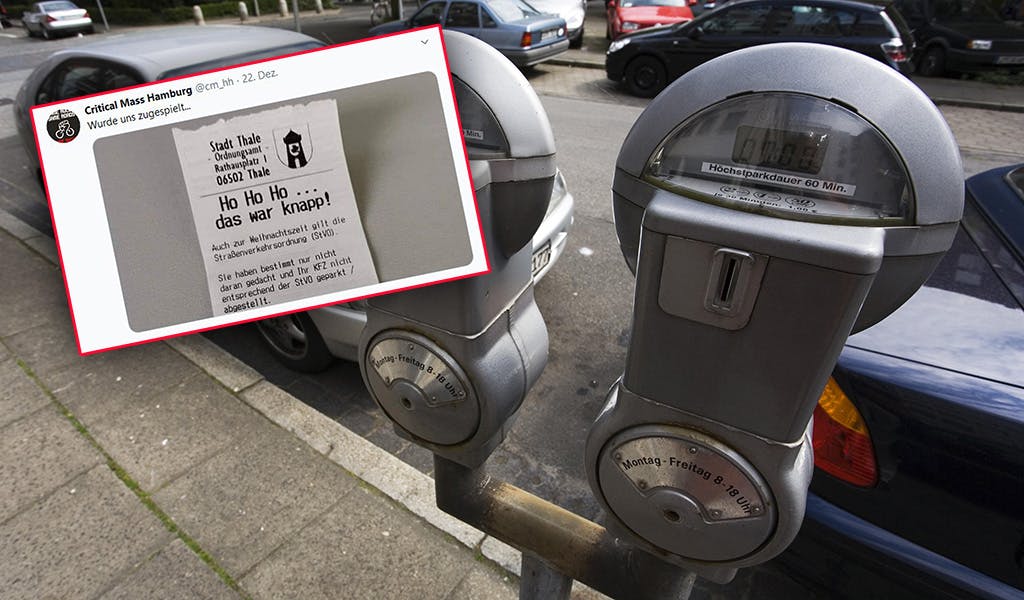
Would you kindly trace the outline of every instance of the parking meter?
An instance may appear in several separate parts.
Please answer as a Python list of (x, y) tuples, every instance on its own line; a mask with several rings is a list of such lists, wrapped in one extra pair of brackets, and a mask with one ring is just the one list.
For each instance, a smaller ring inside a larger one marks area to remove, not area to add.
[(812, 411), (850, 332), (881, 320), (917, 290), (952, 243), (963, 206), (962, 170), (957, 145), (939, 111), (910, 81), (879, 62), (843, 49), (807, 44), (772, 44), (735, 52), (705, 64), (680, 78), (649, 105), (630, 131), (618, 157), (613, 187), (617, 234), (625, 257), (636, 276), (632, 329), (625, 369), (588, 436), (586, 457), (590, 484), (610, 518), (610, 526), (646, 549), (719, 581), (730, 580), (736, 568), (764, 562), (786, 548), (800, 528), (813, 467), (810, 435)]
[(554, 139), (545, 111), (524, 76), (496, 50), (471, 36), (446, 30), (444, 36), (490, 267), (487, 275), (369, 299), (366, 325), (360, 341), (361, 373), (374, 400), (392, 421), (398, 434), (468, 468), (480, 465), (501, 442), (520, 403), (547, 363), (547, 331), (533, 297), (530, 243), (546, 212), (556, 175)]

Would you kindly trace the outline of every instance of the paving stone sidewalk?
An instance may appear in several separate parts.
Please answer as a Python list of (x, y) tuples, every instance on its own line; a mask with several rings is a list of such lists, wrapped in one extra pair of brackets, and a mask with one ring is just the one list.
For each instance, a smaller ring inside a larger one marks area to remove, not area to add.
[(77, 354), (52, 240), (0, 212), (0, 251), (4, 284), (0, 290), (0, 596), (5, 599), (76, 598), (438, 598), (517, 598), (517, 579), (482, 554), (481, 548), (514, 568), (517, 556), (495, 541), (437, 511), (429, 479), (293, 399), (198, 335), (84, 357)]

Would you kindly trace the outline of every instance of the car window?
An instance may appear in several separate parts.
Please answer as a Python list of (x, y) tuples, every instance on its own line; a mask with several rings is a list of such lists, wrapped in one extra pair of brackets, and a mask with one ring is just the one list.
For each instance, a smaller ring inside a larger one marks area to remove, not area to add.
[(66, 10), (74, 10), (78, 8), (76, 5), (71, 2), (46, 2), (39, 5), (46, 12), (52, 12)]
[(435, 24), (439, 24), (445, 5), (442, 1), (428, 4), (411, 18), (410, 22), (413, 27), (425, 26)]
[(88, 61), (69, 61), (57, 68), (44, 80), (35, 99), (35, 104), (64, 100), (139, 84), (143, 82), (139, 76), (124, 68), (107, 62), (92, 60)]
[(770, 8), (762, 5), (753, 6), (737, 6), (711, 17), (704, 21), (700, 28), (706, 33), (726, 34), (735, 35), (763, 35)]
[(498, 26), (496, 21), (490, 13), (486, 7), (482, 7), (480, 12), (481, 20), (482, 27), (487, 28), (495, 28)]
[(310, 41), (281, 47), (269, 48), (264, 50), (225, 57), (170, 70), (159, 75), (156, 79), (167, 79), (214, 69), (285, 55), (321, 47), (325, 44), (311, 39)]
[(771, 14), (769, 31), (776, 35), (782, 35), (808, 37), (838, 37), (840, 33), (840, 25), (838, 16), (835, 10), (825, 7), (798, 5), (783, 6), (774, 7)]
[(880, 13), (859, 11), (855, 12), (841, 11), (836, 11), (839, 24), (842, 35), (849, 37), (894, 37), (893, 32)]
[(468, 2), (453, 2), (449, 8), (445, 23), (445, 27), (455, 27), (476, 28), (480, 27), (478, 13), (477, 4)]
[(934, 7), (936, 19), (940, 21), (992, 22), (1002, 22), (996, 12), (984, 2), (979, 0), (936, 0)]
[(539, 13), (529, 5), (519, 0), (491, 0), (488, 4), (499, 20), (506, 22), (516, 21), (538, 15)]

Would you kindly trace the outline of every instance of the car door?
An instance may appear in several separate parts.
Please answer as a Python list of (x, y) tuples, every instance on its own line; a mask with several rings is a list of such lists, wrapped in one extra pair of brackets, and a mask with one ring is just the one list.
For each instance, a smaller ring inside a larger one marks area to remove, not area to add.
[(670, 46), (666, 50), (670, 80), (707, 61), (735, 50), (765, 43), (770, 40), (766, 38), (765, 29), (771, 5), (755, 3), (726, 7), (704, 19), (694, 22), (690, 25), (679, 29)]

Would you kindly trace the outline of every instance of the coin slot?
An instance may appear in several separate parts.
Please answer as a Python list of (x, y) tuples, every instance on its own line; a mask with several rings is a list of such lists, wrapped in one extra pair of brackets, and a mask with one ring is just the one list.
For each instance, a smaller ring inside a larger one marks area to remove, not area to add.
[(408, 410), (412, 410), (413, 406), (412, 402), (411, 402), (408, 398), (405, 397), (401, 398), (401, 402), (402, 406)]
[(667, 509), (663, 511), (663, 515), (666, 520), (670, 522), (675, 523), (679, 522), (681, 518), (679, 514), (673, 510)]
[(739, 260), (733, 256), (726, 256), (723, 261), (723, 266), (720, 275), (716, 304), (722, 308), (730, 308), (736, 285), (739, 269)]

